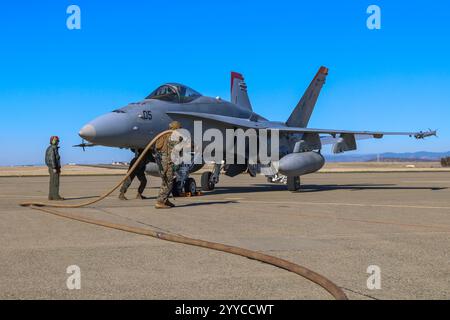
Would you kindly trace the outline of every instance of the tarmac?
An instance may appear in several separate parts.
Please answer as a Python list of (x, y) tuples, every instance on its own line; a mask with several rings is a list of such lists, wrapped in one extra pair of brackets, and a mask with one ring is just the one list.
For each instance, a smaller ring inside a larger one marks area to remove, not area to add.
[[(292, 261), (322, 274), (343, 288), (350, 299), (450, 299), (450, 172), (372, 172), (368, 173), (319, 173), (302, 177), (302, 191), (289, 193), (284, 185), (269, 184), (264, 177), (252, 178), (246, 175), (230, 178), (223, 176), (217, 188), (198, 197), (176, 198), (177, 207), (170, 210), (157, 210), (153, 207), (160, 180), (151, 176), (145, 194), (151, 199), (135, 200), (137, 181), (127, 193), (129, 201), (119, 201), (116, 192), (104, 201), (87, 208), (61, 210), (128, 225), (159, 230), (260, 251)], [(330, 295), (318, 286), (294, 274), (253, 260), (200, 248), (177, 244), (65, 219), (19, 206), (21, 201), (46, 200), (48, 177), (0, 177), (0, 299), (331, 299)], [(104, 192), (120, 180), (119, 176), (75, 176), (61, 177), (61, 194), (69, 199), (66, 203), (75, 203)], [(67, 267), (75, 264), (81, 269), (81, 290), (69, 290), (66, 284), (68, 278)], [(366, 284), (370, 275), (366, 270), (374, 264), (380, 268), (381, 288), (370, 290)], [(194, 175), (198, 185), (200, 176)]]
[[(327, 162), (323, 168), (318, 172), (323, 173), (340, 173), (342, 172), (351, 173), (362, 172), (360, 173), (373, 172), (450, 172), (450, 167), (442, 167), (440, 162), (434, 161), (423, 161), (421, 162), (416, 161), (412, 162)], [(128, 165), (120, 164), (115, 164), (81, 165), (73, 164), (63, 166), (62, 173), (63, 176), (91, 176), (114, 175), (125, 175), (129, 167)], [(4, 167), (0, 166), (0, 177), (31, 177), (48, 176), (48, 168), (45, 166), (16, 166)], [(213, 165), (206, 165), (196, 174), (206, 171), (213, 171)]]

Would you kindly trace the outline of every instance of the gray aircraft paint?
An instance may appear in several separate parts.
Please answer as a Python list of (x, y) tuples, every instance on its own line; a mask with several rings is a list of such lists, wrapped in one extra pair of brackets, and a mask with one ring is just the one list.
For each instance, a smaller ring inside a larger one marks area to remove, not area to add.
[[(123, 148), (143, 148), (159, 133), (167, 129), (170, 122), (174, 120), (180, 121), (183, 127), (193, 134), (195, 120), (202, 121), (203, 132), (212, 128), (218, 129), (225, 135), (225, 129), (249, 128), (279, 130), (280, 142), (280, 157), (296, 152), (320, 151), (322, 144), (329, 143), (335, 144), (335, 151), (342, 152), (356, 148), (345, 143), (353, 139), (380, 138), (386, 135), (403, 135), (423, 138), (435, 134), (435, 131), (425, 132), (396, 132), (360, 131), (329, 129), (316, 129), (293, 125), (300, 125), (308, 123), (318, 96), (326, 77), (328, 69), (321, 67), (304, 95), (286, 123), (270, 121), (252, 111), (250, 104), (237, 105), (220, 99), (203, 96), (182, 96), (181, 92), (196, 92), (185, 86), (178, 84), (168, 84), (160, 87), (152, 93), (170, 89), (177, 92), (171, 96), (178, 97), (173, 101), (166, 101), (160, 100), (161, 95), (153, 96), (136, 103), (131, 103), (124, 107), (96, 118), (81, 129), (79, 135), (94, 145), (99, 145)], [(302, 173), (302, 163), (310, 163), (303, 157), (291, 157), (283, 160), (283, 166), (291, 168), (289, 172)], [(299, 170), (291, 169), (297, 165)], [(318, 161), (317, 167), (323, 166)], [(314, 166), (308, 164), (308, 169)]]

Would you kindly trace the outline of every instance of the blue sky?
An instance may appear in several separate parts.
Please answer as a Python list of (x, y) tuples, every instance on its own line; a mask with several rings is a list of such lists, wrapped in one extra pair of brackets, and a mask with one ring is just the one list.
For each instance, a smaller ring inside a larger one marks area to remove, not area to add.
[[(1, 110), (0, 135), (4, 151), (0, 156), (0, 165), (40, 164), (50, 136), (56, 134), (62, 138), (63, 162), (106, 162), (129, 159), (129, 151), (106, 148), (90, 149), (84, 152), (71, 146), (80, 142), (77, 132), (88, 121), (101, 114), (142, 98), (162, 83), (171, 81), (184, 83), (206, 95), (229, 98), (229, 74), (232, 70), (244, 73), (255, 112), (273, 120), (285, 121), (319, 67), (324, 64), (330, 71), (310, 123), (310, 127), (350, 129), (391, 130), (412, 130), (439, 129), (439, 137), (420, 141), (407, 138), (389, 138), (359, 142), (359, 153), (394, 151), (450, 151), (450, 2), (445, 0), (430, 1), (354, 0), (328, 1), (169, 1), (44, 0), (28, 1), (17, 0), (3, 3), (0, 10), (0, 106)], [(371, 3), (381, 6), (382, 30), (369, 30), (366, 26), (366, 9)], [(66, 29), (66, 8), (71, 4), (80, 5), (82, 30)]]

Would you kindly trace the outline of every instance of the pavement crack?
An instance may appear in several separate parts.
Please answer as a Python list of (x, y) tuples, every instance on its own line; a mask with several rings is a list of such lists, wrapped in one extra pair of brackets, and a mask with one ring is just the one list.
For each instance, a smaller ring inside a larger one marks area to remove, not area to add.
[(381, 300), (377, 298), (370, 295), (359, 292), (355, 290), (350, 289), (345, 287), (341, 287), (341, 289), (357, 294), (361, 296), (363, 296), (369, 298), (373, 300)]
[(167, 229), (162, 228), (148, 223), (137, 220), (132, 219), (128, 217), (105, 210), (107, 209), (100, 208), (96, 208), (96, 210), (97, 210), (110, 215), (128, 220), (129, 221), (144, 225), (161, 231), (165, 233), (181, 236), (180, 234), (173, 232)]

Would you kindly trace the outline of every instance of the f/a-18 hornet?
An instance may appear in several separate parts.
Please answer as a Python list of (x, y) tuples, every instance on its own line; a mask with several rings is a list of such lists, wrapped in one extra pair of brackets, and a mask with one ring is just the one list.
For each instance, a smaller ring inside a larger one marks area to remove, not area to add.
[[(326, 161), (320, 153), (323, 144), (333, 144), (332, 149), (335, 154), (358, 149), (356, 143), (358, 139), (374, 138), (379, 139), (386, 135), (403, 135), (422, 139), (436, 134), (437, 131), (403, 132), (359, 131), (309, 128), (307, 127), (319, 94), (325, 82), (328, 70), (325, 66), (320, 68), (286, 122), (276, 122), (268, 120), (253, 111), (247, 92), (247, 87), (241, 74), (232, 72), (231, 77), (231, 102), (219, 98), (207, 97), (184, 85), (176, 83), (167, 83), (157, 88), (142, 101), (129, 104), (97, 118), (87, 124), (80, 130), (79, 135), (90, 143), (78, 146), (90, 146), (99, 145), (113, 147), (135, 149), (143, 148), (159, 133), (167, 129), (170, 122), (177, 120), (192, 134), (194, 133), (194, 121), (201, 121), (203, 132), (214, 127), (224, 133), (226, 129), (254, 129), (258, 134), (262, 129), (277, 130), (279, 139), (279, 150), (276, 171), (266, 174), (273, 182), (283, 176), (287, 182), (288, 190), (294, 191), (300, 188), (300, 176), (315, 172), (321, 169)], [(253, 177), (258, 171), (258, 165), (247, 163), (242, 164), (227, 163), (224, 156), (223, 161), (216, 162), (212, 171), (202, 173), (201, 182), (202, 190), (212, 190), (219, 180), (220, 172), (232, 177), (247, 171)], [(194, 179), (188, 177), (189, 173), (199, 170), (204, 164), (190, 165), (184, 175), (177, 175), (177, 190), (194, 191), (196, 187)], [(158, 171), (156, 163), (152, 162), (147, 167), (147, 173), (154, 174)], [(238, 152), (233, 148), (233, 152)]]

